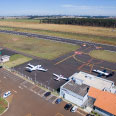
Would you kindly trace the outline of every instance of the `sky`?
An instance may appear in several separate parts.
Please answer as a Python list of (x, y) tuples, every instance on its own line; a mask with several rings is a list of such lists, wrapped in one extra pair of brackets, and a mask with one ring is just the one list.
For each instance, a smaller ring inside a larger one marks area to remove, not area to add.
[(0, 16), (9, 16), (30, 15), (81, 15), (100, 16), (116, 16), (116, 0), (0, 0)]

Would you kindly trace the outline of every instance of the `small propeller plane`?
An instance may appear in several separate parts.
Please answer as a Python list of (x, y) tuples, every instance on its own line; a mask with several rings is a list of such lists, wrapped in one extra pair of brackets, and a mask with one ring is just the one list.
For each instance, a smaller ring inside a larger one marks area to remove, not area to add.
[(107, 73), (105, 69), (103, 71), (94, 69), (93, 72), (98, 73), (98, 77), (104, 76), (109, 77), (114, 75), (114, 73), (115, 72)]
[(57, 77), (53, 79), (57, 81), (61, 81), (59, 80), (62, 79), (68, 81), (69, 79), (62, 76), (63, 75), (58, 75), (54, 73), (53, 72), (53, 76)]
[(27, 71), (31, 72), (36, 70), (45, 72), (49, 69), (45, 69), (40, 65), (36, 65), (38, 66), (31, 65), (30, 63), (26, 65), (28, 66), (26, 67), (25, 67)]

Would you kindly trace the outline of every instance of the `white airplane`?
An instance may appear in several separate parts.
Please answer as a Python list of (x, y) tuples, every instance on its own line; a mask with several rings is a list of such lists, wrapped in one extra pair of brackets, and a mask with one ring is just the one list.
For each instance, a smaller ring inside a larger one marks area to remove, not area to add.
[(107, 73), (106, 70), (101, 71), (99, 70), (94, 69), (93, 72), (100, 74), (98, 75), (99, 77), (104, 76), (109, 76), (110, 74), (111, 73)]
[(31, 72), (37, 70), (46, 72), (48, 69), (44, 69), (41, 65), (36, 65), (38, 66), (31, 65), (30, 62), (26, 68), (28, 72), (29, 70)]
[(56, 76), (58, 78), (54, 78), (54, 80), (59, 81), (61, 80), (59, 79), (67, 80), (69, 79), (62, 76), (63, 75), (58, 75), (54, 73), (53, 72), (53, 76)]

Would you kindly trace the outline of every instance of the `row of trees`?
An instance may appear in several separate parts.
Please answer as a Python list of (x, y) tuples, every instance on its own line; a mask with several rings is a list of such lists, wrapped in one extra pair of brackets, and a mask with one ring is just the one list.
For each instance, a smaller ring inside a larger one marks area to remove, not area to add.
[(92, 26), (107, 27), (111, 27), (115, 28), (116, 24), (116, 19), (99, 19), (85, 18), (80, 18), (82, 19), (76, 18), (61, 18), (57, 19), (43, 19), (39, 22), (43, 23), (58, 24), (68, 24), (77, 25)]

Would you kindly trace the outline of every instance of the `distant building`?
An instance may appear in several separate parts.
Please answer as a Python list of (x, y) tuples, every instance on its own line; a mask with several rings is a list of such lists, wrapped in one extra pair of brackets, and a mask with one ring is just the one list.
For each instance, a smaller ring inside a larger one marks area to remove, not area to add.
[(92, 87), (89, 89), (88, 96), (88, 97), (92, 98), (95, 102), (94, 103), (94, 110), (100, 114), (102, 114), (104, 116), (115, 116), (116, 114), (116, 94), (112, 94), (112, 93), (106, 91), (102, 91), (98, 89)]
[(6, 55), (0, 57), (0, 62), (8, 62), (10, 60), (10, 56)]

